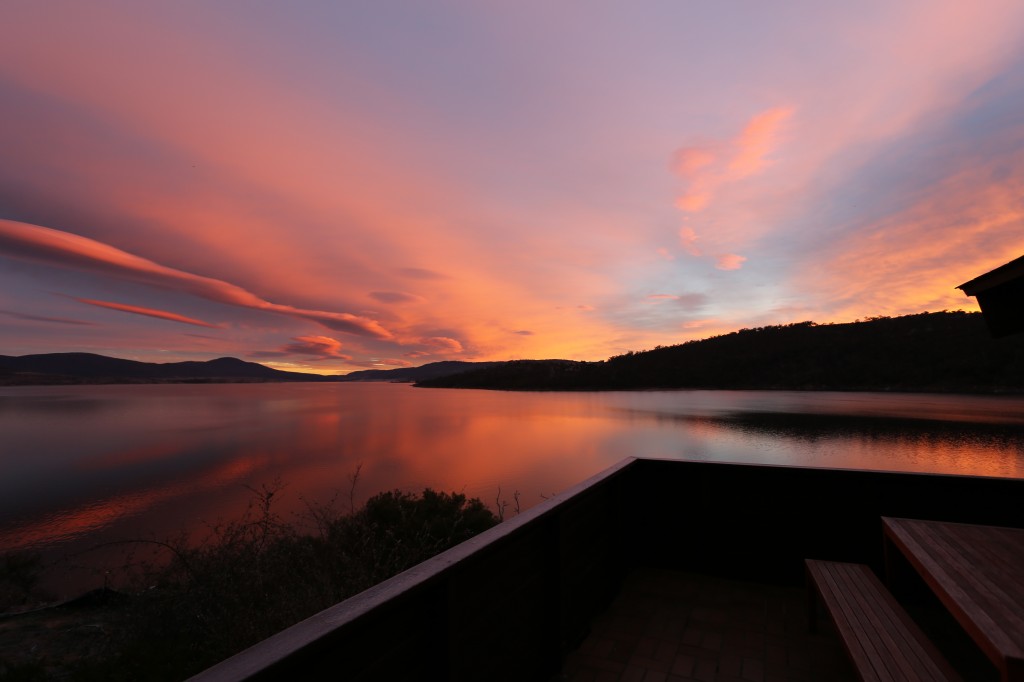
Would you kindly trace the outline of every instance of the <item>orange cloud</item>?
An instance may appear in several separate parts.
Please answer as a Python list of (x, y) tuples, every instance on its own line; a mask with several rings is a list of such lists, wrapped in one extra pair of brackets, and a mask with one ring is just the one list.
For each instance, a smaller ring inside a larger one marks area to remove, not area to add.
[(352, 358), (341, 353), (342, 347), (341, 342), (333, 338), (324, 336), (302, 336), (293, 338), (293, 343), (287, 345), (282, 348), (283, 353), (312, 356), (318, 359), (343, 359), (348, 360)]
[(224, 281), (170, 268), (91, 239), (41, 226), (0, 219), (0, 245), (6, 255), (56, 266), (94, 272), (182, 292), (223, 304), (275, 313), (313, 321), (330, 329), (380, 339), (391, 339), (394, 335), (375, 320), (347, 313), (312, 310), (269, 302), (242, 288)]
[(776, 150), (781, 130), (794, 111), (792, 107), (777, 107), (762, 112), (754, 116), (735, 139), (712, 146), (705, 145), (685, 147), (676, 150), (673, 154), (671, 166), (674, 173), (687, 182), (686, 188), (676, 200), (676, 207), (687, 214), (703, 211), (712, 202), (720, 187), (743, 179), (762, 171), (770, 162), (770, 156)]
[(688, 227), (682, 227), (679, 232), (680, 240), (684, 250), (691, 255), (697, 257), (701, 256), (701, 251), (697, 245), (700, 238), (692, 228)]
[(371, 291), (370, 296), (379, 302), (391, 304), (422, 302), (424, 299), (420, 296), (404, 292), (386, 291)]
[(221, 328), (220, 326), (167, 311), (111, 302), (82, 298), (73, 298), (73, 300), (86, 304), (109, 309), (145, 316), (209, 328)]
[(731, 179), (738, 179), (757, 173), (768, 165), (771, 153), (775, 151), (780, 130), (793, 113), (793, 109), (789, 107), (779, 107), (765, 111), (751, 119), (735, 143), (735, 155), (728, 165), (728, 174)]
[(463, 352), (463, 345), (457, 340), (449, 337), (437, 336), (435, 337), (427, 337), (420, 340), (421, 344), (428, 347), (436, 354), (454, 354)]
[(796, 278), (795, 285), (815, 291), (834, 320), (847, 320), (869, 315), (895, 315), (939, 309), (977, 309), (976, 302), (954, 287), (1024, 253), (1024, 207), (1019, 198), (1024, 195), (1024, 165), (996, 183), (988, 167), (981, 165), (955, 173), (921, 193), (918, 201), (891, 216), (856, 228)]
[(711, 165), (716, 161), (716, 154), (708, 147), (694, 147), (680, 148), (674, 152), (671, 165), (673, 172), (680, 177), (687, 178), (695, 176), (698, 172)]
[(716, 262), (716, 268), (722, 270), (735, 270), (740, 269), (747, 258), (741, 255), (733, 254), (724, 254), (717, 257)]
[(428, 280), (442, 280), (447, 278), (446, 275), (440, 273), (429, 269), (414, 267), (407, 267), (399, 269), (399, 273), (405, 276), (413, 279)]
[(675, 206), (681, 211), (688, 213), (696, 213), (702, 211), (710, 204), (713, 197), (713, 190), (717, 184), (709, 181), (695, 181), (687, 191), (676, 199)]

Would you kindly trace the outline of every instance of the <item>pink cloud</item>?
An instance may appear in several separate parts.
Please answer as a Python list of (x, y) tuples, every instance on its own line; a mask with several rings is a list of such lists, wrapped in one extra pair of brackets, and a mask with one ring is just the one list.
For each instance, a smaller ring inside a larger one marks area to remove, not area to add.
[(386, 291), (373, 291), (369, 294), (374, 299), (383, 303), (394, 304), (420, 302), (424, 300), (421, 296), (404, 292)]
[(1024, 222), (1024, 210), (1020, 198), (1024, 193), (1024, 164), (1010, 155), (1000, 182), (993, 182), (991, 169), (985, 164), (972, 165), (969, 160), (957, 160), (967, 167), (954, 170), (945, 178), (918, 194), (914, 203), (879, 220), (858, 226), (794, 275), (795, 285), (814, 291), (831, 317), (823, 321), (845, 320), (874, 315), (898, 315), (929, 310), (977, 309), (976, 301), (954, 288), (959, 284), (1021, 255), (1024, 250), (1021, 227)]
[(341, 342), (333, 338), (325, 336), (302, 336), (294, 338), (292, 343), (286, 345), (281, 349), (283, 353), (310, 356), (320, 359), (341, 359), (348, 360), (352, 357), (341, 353), (342, 346)]
[(664, 260), (671, 261), (676, 259), (667, 248), (663, 247), (659, 247), (657, 250), (657, 254)]
[(724, 254), (717, 257), (716, 262), (716, 268), (722, 270), (736, 270), (740, 269), (747, 258), (741, 255), (733, 254)]
[(729, 179), (738, 179), (757, 173), (769, 164), (769, 157), (775, 150), (781, 128), (794, 112), (791, 107), (778, 107), (763, 112), (757, 115), (750, 121), (734, 144), (736, 151), (728, 166)]
[(242, 288), (224, 281), (170, 268), (91, 239), (41, 226), (0, 219), (0, 246), (6, 255), (65, 268), (89, 271), (185, 293), (223, 304), (269, 312), (312, 321), (330, 329), (380, 339), (391, 339), (394, 335), (375, 320), (347, 313), (312, 310), (269, 302)]
[(34, 315), (5, 310), (0, 310), (0, 314), (8, 316), (16, 319), (20, 319), (28, 321), (33, 321), (80, 326), (95, 326), (95, 323), (74, 319), (43, 316)]
[(675, 174), (683, 178), (690, 178), (694, 176), (700, 171), (716, 162), (716, 155), (710, 148), (695, 146), (681, 148), (675, 151), (672, 158), (671, 168)]
[(659, 303), (669, 301), (673, 301), (678, 305), (690, 309), (696, 309), (704, 307), (708, 302), (708, 295), (701, 293), (686, 293), (682, 294), (656, 294), (648, 295), (647, 299)]
[(73, 300), (86, 304), (133, 314), (209, 328), (221, 328), (220, 326), (167, 311), (125, 304), (81, 298), (73, 298)]
[(703, 210), (710, 204), (713, 197), (713, 192), (714, 186), (718, 183), (704, 182), (694, 182), (689, 189), (675, 200), (675, 207), (686, 213), (697, 213)]
[(400, 274), (413, 279), (428, 280), (440, 280), (447, 279), (447, 276), (443, 274), (426, 268), (409, 267), (399, 269)]
[(697, 245), (700, 238), (692, 228), (683, 226), (679, 232), (680, 241), (684, 250), (691, 255), (697, 257), (701, 256), (701, 251)]
[(683, 147), (673, 153), (671, 166), (674, 173), (687, 183), (675, 202), (676, 208), (685, 213), (698, 213), (709, 207), (721, 188), (758, 173), (770, 164), (770, 157), (776, 151), (784, 125), (795, 111), (790, 107), (776, 107), (762, 112), (751, 118), (736, 138), (713, 145)]
[(449, 337), (439, 336), (433, 337), (426, 337), (420, 340), (421, 344), (430, 348), (436, 354), (454, 354), (463, 352), (463, 345), (457, 340)]

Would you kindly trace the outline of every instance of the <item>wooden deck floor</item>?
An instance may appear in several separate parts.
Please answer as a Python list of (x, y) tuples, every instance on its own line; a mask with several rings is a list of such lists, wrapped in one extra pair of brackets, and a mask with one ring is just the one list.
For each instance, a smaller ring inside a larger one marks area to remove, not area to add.
[(817, 635), (808, 633), (806, 615), (806, 594), (803, 589), (768, 586), (671, 571), (643, 570), (633, 573), (612, 605), (593, 625), (591, 634), (566, 660), (559, 680), (574, 682), (806, 682), (822, 680), (849, 681), (857, 680), (836, 636), (828, 627), (820, 627)]

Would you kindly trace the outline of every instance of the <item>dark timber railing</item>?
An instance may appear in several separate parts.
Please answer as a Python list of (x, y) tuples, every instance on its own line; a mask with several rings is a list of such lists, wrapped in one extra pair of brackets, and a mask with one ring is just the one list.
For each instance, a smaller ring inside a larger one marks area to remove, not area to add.
[(802, 579), (805, 556), (866, 563), (882, 570), (881, 515), (1024, 527), (1024, 480), (643, 459), (627, 459), (569, 490), (476, 537), (257, 644), (193, 678), (205, 682), (254, 679), (380, 679), (505, 680), (546, 679), (558, 671), (562, 658), (586, 636), (590, 619), (610, 601), (628, 570), (637, 566), (662, 566), (748, 579), (796, 584)]

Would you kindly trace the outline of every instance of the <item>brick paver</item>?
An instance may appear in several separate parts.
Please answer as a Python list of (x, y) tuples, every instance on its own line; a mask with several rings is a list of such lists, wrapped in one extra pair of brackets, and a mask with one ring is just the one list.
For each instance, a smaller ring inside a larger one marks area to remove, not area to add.
[(804, 682), (826, 680), (841, 682), (857, 680), (835, 635), (822, 627), (817, 634), (809, 634), (806, 621), (806, 597), (805, 590), (726, 580), (707, 576), (644, 568), (630, 575), (611, 607), (592, 624), (592, 632), (579, 648), (566, 658), (560, 680), (571, 682), (602, 680), (625, 682)]

